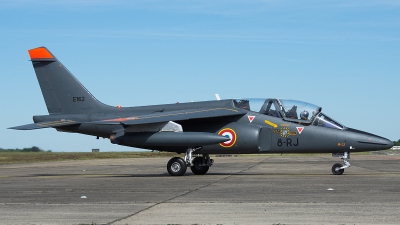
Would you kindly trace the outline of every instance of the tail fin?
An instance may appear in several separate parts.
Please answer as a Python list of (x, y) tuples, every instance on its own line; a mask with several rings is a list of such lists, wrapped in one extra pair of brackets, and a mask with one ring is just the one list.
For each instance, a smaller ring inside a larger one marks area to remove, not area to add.
[(40, 47), (34, 49), (28, 50), (35, 71), (49, 114), (72, 113), (90, 113), (99, 112), (107, 108), (112, 108), (100, 102), (99, 102), (53, 55), (44, 47)]

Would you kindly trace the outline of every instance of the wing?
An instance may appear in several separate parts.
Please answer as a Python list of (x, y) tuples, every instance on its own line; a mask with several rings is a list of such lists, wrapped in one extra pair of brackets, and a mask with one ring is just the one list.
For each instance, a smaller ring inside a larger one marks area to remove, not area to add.
[(86, 122), (71, 120), (64, 120), (66, 119), (35, 123), (19, 126), (9, 128), (9, 129), (22, 130), (29, 130), (45, 128), (54, 128), (71, 125), (82, 124), (84, 123), (100, 125), (119, 125), (130, 126), (144, 124), (154, 124), (158, 127), (161, 123), (163, 127), (164, 125), (171, 121), (177, 121), (197, 119), (208, 118), (224, 117), (229, 116), (238, 116), (246, 114), (246, 112), (231, 108), (205, 108), (201, 109), (194, 109), (180, 110), (164, 112), (160, 112), (136, 116), (128, 117), (116, 117), (98, 121)]
[(117, 125), (115, 124), (128, 125), (126, 126), (133, 125), (144, 124), (165, 122), (172, 121), (178, 121), (198, 119), (220, 117), (245, 115), (246, 112), (231, 108), (208, 108), (204, 109), (192, 109), (162, 112), (153, 113), (149, 114), (130, 117), (120, 117), (90, 122), (91, 123), (101, 125)]

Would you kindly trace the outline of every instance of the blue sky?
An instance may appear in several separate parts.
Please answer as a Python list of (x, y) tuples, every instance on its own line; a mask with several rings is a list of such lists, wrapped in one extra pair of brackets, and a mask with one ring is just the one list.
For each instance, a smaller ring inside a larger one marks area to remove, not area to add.
[(395, 0), (301, 1), (270, 0), (230, 1), (160, 1), (156, 0), (132, 1), (72, 0), (68, 1), (40, 0), (35, 1), (19, 0), (0, 0), (1, 87), (0, 148), (20, 148), (34, 146), (55, 151), (89, 151), (93, 148), (98, 148), (102, 151), (128, 151), (132, 149), (111, 144), (108, 139), (98, 140), (90, 136), (57, 132), (52, 129), (25, 131), (8, 130), (9, 127), (31, 123), (33, 115), (46, 115), (47, 110), (27, 52), (31, 48), (46, 46), (81, 82), (96, 98), (109, 105), (135, 106), (206, 100), (214, 100), (216, 92), (223, 98), (260, 97), (265, 98), (275, 97), (302, 100), (321, 106), (324, 112), (344, 125), (396, 140), (400, 138), (399, 100), (400, 42), (400, 2)]

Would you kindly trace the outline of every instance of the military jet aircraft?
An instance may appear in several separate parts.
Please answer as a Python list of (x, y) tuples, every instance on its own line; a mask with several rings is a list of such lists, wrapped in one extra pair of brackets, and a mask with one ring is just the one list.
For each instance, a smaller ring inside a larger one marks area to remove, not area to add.
[(319, 106), (300, 101), (274, 98), (258, 99), (232, 99), (174, 104), (133, 107), (108, 106), (98, 101), (64, 66), (46, 47), (38, 47), (28, 51), (48, 110), (49, 115), (32, 116), (35, 123), (9, 128), (19, 130), (28, 130), (46, 128), (54, 128), (58, 131), (79, 133), (98, 137), (109, 138), (112, 144), (162, 151), (184, 153), (184, 158), (177, 157), (171, 158), (167, 165), (167, 172), (174, 177), (184, 175), (188, 166), (196, 176), (206, 174), (215, 161), (210, 158), (210, 154), (298, 153), (331, 153), (343, 160), (343, 164), (337, 163), (333, 165), (332, 170), (333, 175), (341, 175), (347, 167), (351, 167), (349, 161), (351, 152), (382, 150), (391, 148), (393, 144), (390, 140), (373, 134), (346, 127), (325, 114)]

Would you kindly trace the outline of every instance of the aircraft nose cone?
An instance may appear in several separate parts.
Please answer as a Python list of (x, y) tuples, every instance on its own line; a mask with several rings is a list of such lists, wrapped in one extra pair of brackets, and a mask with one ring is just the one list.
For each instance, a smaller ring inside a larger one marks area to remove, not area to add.
[(389, 148), (392, 148), (394, 145), (395, 144), (391, 141), (385, 138), (385, 141), (387, 146), (385, 147)]
[(385, 138), (373, 135), (374, 136), (368, 136), (367, 141), (366, 139), (360, 140), (358, 141), (361, 143), (363, 143), (373, 145), (378, 145), (382, 147), (382, 151), (384, 149), (388, 149), (392, 147), (393, 146), (393, 142)]
[(356, 141), (355, 145), (362, 149), (375, 151), (376, 150), (385, 150), (390, 148), (393, 147), (393, 142), (387, 139), (373, 134), (358, 130), (349, 128), (348, 130), (352, 133), (354, 138), (353, 140), (357, 140)]

